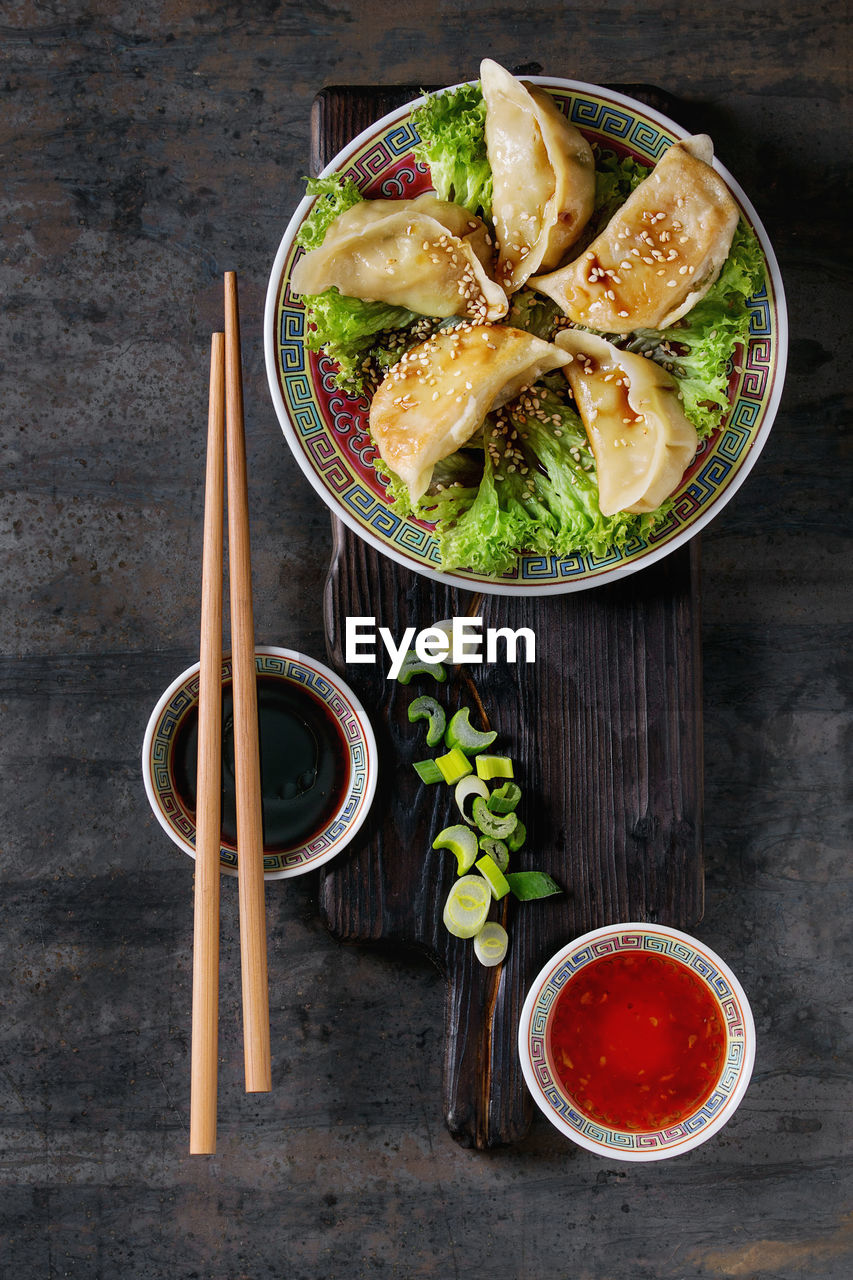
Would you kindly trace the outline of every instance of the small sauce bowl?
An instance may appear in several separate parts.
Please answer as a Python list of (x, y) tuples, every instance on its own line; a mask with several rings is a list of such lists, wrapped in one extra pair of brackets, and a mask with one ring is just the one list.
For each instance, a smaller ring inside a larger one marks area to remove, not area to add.
[(630, 922), (593, 930), (567, 945), (546, 964), (532, 984), (523, 1007), (519, 1030), (519, 1054), (525, 1080), (537, 1105), (556, 1128), (579, 1145), (602, 1156), (629, 1161), (661, 1160), (692, 1150), (721, 1129), (734, 1114), (749, 1084), (755, 1057), (755, 1027), (747, 998), (735, 975), (711, 949), (685, 933), (663, 926)]
[[(375, 737), (361, 703), (333, 671), (313, 658), (285, 648), (257, 647), (255, 657), (258, 686), (259, 727), (264, 824), (264, 877), (269, 881), (304, 874), (334, 857), (352, 840), (366, 818), (377, 787), (377, 753)], [(149, 719), (142, 750), (142, 770), (146, 792), (154, 814), (175, 845), (195, 858), (195, 772), (200, 664), (196, 663), (177, 677), (161, 696)], [(233, 744), (230, 738), (231, 657), (223, 657), (223, 791), (220, 863), (222, 871), (235, 876), (238, 861), (233, 808)]]

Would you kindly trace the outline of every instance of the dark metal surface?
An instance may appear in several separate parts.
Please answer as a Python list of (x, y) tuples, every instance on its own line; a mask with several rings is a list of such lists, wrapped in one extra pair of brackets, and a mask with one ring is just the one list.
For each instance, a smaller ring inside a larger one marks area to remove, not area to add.
[[(0, 735), (3, 987), (0, 1001), (0, 1269), (4, 1276), (191, 1280), (454, 1277), (475, 1267), (500, 1280), (695, 1280), (718, 1277), (842, 1280), (853, 1268), (849, 1188), (843, 1158), (849, 1148), (849, 739), (850, 565), (843, 423), (850, 382), (849, 345), (841, 340), (846, 293), (845, 32), (840, 5), (632, 4), (471, 5), (167, 3), (155, 14), (123, 1), (47, 6), (11, 0), (0, 16), (2, 219), (0, 223), (0, 405), (3, 453)], [(221, 272), (240, 272), (258, 639), (324, 653), (321, 586), (331, 551), (328, 514), (289, 456), (270, 404), (263, 368), (261, 318), (268, 269), (308, 168), (311, 101), (325, 83), (443, 84), (471, 77), (485, 52), (510, 65), (537, 60), (545, 72), (598, 82), (657, 82), (706, 123), (720, 157), (752, 197), (780, 256), (792, 321), (791, 365), (781, 412), (755, 472), (703, 537), (706, 908), (696, 933), (730, 962), (752, 999), (759, 1036), (755, 1079), (737, 1116), (718, 1137), (684, 1157), (644, 1167), (603, 1161), (568, 1144), (540, 1118), (516, 1147), (478, 1154), (453, 1143), (442, 1117), (443, 982), (417, 955), (338, 943), (320, 921), (315, 877), (279, 884), (268, 893), (274, 1090), (267, 1098), (242, 1092), (236, 897), (224, 883), (220, 1151), (210, 1160), (187, 1157), (192, 869), (149, 814), (138, 770), (142, 731), (159, 692), (196, 654), (208, 333), (221, 325)]]

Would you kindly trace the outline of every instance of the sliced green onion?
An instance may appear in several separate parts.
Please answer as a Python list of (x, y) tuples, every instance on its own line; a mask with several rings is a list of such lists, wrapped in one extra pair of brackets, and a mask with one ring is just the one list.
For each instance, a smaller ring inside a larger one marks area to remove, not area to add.
[(455, 747), (449, 752), (443, 756), (437, 758), (435, 762), (446, 782), (451, 785), (455, 783), (473, 771), (471, 763), (459, 747)]
[(486, 803), (482, 798), (476, 797), (471, 808), (475, 824), (484, 835), (497, 839), (504, 840), (509, 844), (508, 838), (515, 830), (519, 821), (516, 814), (512, 813), (504, 815), (493, 814), (488, 808)]
[(505, 957), (508, 946), (508, 935), (503, 926), (496, 922), (486, 922), (474, 939), (474, 950), (478, 960), (486, 967), (492, 967), (500, 963)]
[(476, 835), (470, 827), (459, 824), (442, 829), (432, 844), (433, 849), (447, 849), (454, 854), (457, 860), (457, 872), (460, 876), (474, 865), (479, 849)]
[(536, 871), (510, 873), (506, 877), (510, 888), (516, 898), (522, 901), (538, 899), (562, 893), (562, 889), (547, 873)]
[(507, 845), (504, 841), (489, 837), (481, 836), (479, 840), (479, 846), (482, 852), (490, 856), (501, 871), (506, 873), (509, 863), (509, 851)]
[[(457, 665), (453, 653), (453, 619), (445, 619), (433, 624), (433, 629), (442, 631), (447, 638), (450, 650), (445, 660)], [(462, 656), (474, 656), (479, 653), (480, 645), (480, 639), (475, 636), (469, 636), (461, 642), (460, 651)]]
[(468, 754), (477, 754), (493, 744), (497, 737), (496, 731), (483, 732), (478, 730), (471, 725), (469, 720), (470, 712), (469, 707), (464, 707), (455, 713), (447, 726), (445, 737), (446, 745), (451, 748), (457, 746)]
[(423, 718), (428, 721), (426, 740), (427, 746), (436, 747), (441, 743), (446, 728), (446, 714), (443, 707), (432, 697), (428, 695), (421, 695), (413, 700), (408, 709), (408, 719), (411, 724)]
[(472, 775), (468, 775), (460, 780), (456, 785), (454, 794), (457, 805), (465, 822), (469, 824), (473, 823), (473, 818), (469, 818), (465, 810), (465, 802), (472, 794), (488, 800), (488, 785), (482, 780)]
[(527, 832), (525, 824), (519, 819), (514, 830), (509, 835), (506, 839), (510, 852), (517, 852), (525, 843)]
[(478, 875), (464, 875), (456, 881), (449, 893), (443, 912), (443, 922), (450, 933), (461, 938), (471, 938), (476, 936), (484, 924), (492, 901), (492, 895), (489, 886), (483, 877)]
[(494, 898), (500, 901), (510, 890), (510, 885), (499, 868), (490, 855), (486, 854), (476, 860), (476, 866), (489, 885)]
[(488, 808), (494, 813), (505, 814), (515, 810), (521, 798), (521, 789), (516, 783), (510, 780), (492, 792), (488, 800)]
[(489, 755), (479, 755), (476, 759), (477, 775), (487, 781), (497, 778), (513, 778), (513, 767), (512, 760), (508, 757)]
[(446, 669), (438, 662), (426, 662), (420, 658), (414, 650), (408, 650), (403, 660), (396, 680), (401, 684), (408, 685), (413, 677), (419, 675), (429, 675), (439, 682), (444, 683), (447, 677)]
[(424, 783), (431, 784), (443, 781), (443, 775), (435, 760), (431, 759), (427, 759), (417, 762), (413, 762), (413, 768)]

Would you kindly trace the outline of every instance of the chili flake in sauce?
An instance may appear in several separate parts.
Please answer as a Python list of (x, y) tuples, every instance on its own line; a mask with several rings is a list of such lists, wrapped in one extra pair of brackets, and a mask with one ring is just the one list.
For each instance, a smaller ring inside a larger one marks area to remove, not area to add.
[(550, 1027), (550, 1052), (558, 1078), (578, 1109), (592, 1120), (621, 1131), (651, 1132), (685, 1119), (706, 1101), (721, 1073), (727, 1036), (720, 1007), (703, 981), (686, 966), (671, 958), (651, 953), (618, 953), (592, 961), (572, 977), (557, 999)]

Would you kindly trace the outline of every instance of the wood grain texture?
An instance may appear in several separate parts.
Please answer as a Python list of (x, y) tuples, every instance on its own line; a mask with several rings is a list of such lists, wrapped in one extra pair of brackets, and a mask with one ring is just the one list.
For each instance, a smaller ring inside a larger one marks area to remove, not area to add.
[[(337, 860), (322, 877), (321, 911), (336, 937), (414, 943), (430, 954), (447, 978), (444, 1108), (449, 1130), (462, 1145), (486, 1148), (516, 1141), (529, 1129), (533, 1105), (522, 1078), (516, 1045), (521, 1004), (537, 971), (562, 944), (591, 928), (615, 921), (657, 921), (680, 927), (693, 926), (702, 915), (702, 759), (698, 541), (617, 585), (561, 596), (512, 598), (454, 590), (405, 569), (374, 551), (333, 516), (334, 552), (327, 584), (325, 614), (329, 655), (368, 707), (380, 742), (380, 786), (367, 829), (348, 858)], [(443, 618), (475, 614), (485, 627), (532, 628), (537, 642), (536, 664), (502, 662), (459, 668), (438, 695), (450, 711), (479, 699), (502, 745), (519, 763), (528, 843), (512, 862), (515, 869), (545, 869), (566, 889), (563, 897), (525, 904), (503, 904), (511, 941), (506, 962), (492, 970), (478, 965), (471, 946), (448, 935), (439, 911), (454, 878), (453, 858), (430, 849), (435, 833), (454, 819), (446, 789), (422, 786), (410, 764), (424, 754), (422, 738), (405, 717), (414, 689), (385, 680), (385, 666), (346, 667), (342, 634), (344, 619), (372, 615), (398, 638), (407, 626), (425, 627)], [(318, 96), (312, 117), (312, 162), (320, 169), (361, 128), (415, 94), (411, 87), (370, 91), (336, 86)], [(646, 95), (665, 108), (664, 95), (654, 90)]]

